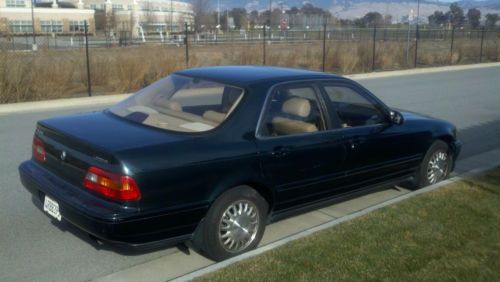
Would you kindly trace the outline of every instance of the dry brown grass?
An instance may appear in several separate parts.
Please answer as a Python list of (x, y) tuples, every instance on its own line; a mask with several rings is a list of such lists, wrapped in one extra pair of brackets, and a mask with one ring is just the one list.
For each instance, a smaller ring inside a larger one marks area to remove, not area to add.
[[(84, 50), (41, 50), (36, 53), (0, 51), (0, 103), (5, 103), (82, 96), (86, 95), (87, 81), (85, 55)], [(97, 95), (133, 92), (174, 71), (185, 68), (185, 47), (149, 45), (147, 46), (90, 50), (91, 74), (93, 93)], [(189, 67), (222, 65), (262, 64), (262, 42), (252, 44), (236, 44), (193, 46), (189, 49), (190, 58)], [(343, 74), (367, 72), (372, 71), (372, 41), (361, 42), (327, 42), (325, 71)], [(267, 55), (266, 64), (271, 65), (321, 70), (322, 65), (322, 42), (280, 43), (266, 46)], [(479, 59), (479, 41), (456, 41), (453, 55), (450, 54), (449, 42), (420, 42), (419, 47), (419, 66), (433, 66), (451, 64), (476, 63)], [(406, 42), (377, 41), (375, 65), (375, 70), (388, 70), (412, 67), (414, 49), (411, 45), (408, 64), (406, 57)], [(500, 61), (500, 46), (498, 41), (490, 40), (485, 43), (483, 50), (483, 61)]]

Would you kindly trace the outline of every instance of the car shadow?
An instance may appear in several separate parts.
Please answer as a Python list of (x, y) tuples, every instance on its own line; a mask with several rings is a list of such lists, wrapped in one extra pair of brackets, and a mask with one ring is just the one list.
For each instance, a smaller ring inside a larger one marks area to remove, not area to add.
[(459, 157), (459, 160), (474, 156), (483, 153), (496, 149), (500, 147), (500, 119), (496, 119), (488, 122), (481, 123), (458, 130), (458, 139), (462, 141), (463, 144), (462, 151)]

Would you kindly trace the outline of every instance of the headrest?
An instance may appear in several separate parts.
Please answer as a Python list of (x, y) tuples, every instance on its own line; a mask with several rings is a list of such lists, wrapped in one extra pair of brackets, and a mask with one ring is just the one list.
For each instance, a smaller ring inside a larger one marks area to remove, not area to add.
[(291, 98), (284, 102), (282, 109), (283, 112), (289, 114), (296, 115), (301, 117), (305, 117), (309, 116), (311, 109), (310, 103), (308, 99), (293, 97), (295, 98)]

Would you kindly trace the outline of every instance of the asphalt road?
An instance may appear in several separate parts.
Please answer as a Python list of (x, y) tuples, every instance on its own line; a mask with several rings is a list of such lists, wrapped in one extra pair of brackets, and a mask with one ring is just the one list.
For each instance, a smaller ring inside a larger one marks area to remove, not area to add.
[[(18, 179), (17, 165), (31, 156), (30, 149), (35, 122), (40, 119), (69, 113), (96, 110), (96, 108), (81, 108), (64, 111), (14, 114), (0, 116), (0, 277), (0, 281), (86, 281), (178, 251), (174, 248), (146, 253), (127, 253), (105, 246), (97, 246), (85, 237), (86, 235), (65, 224), (55, 224), (32, 203), (30, 194), (23, 188)], [(480, 69), (361, 80), (359, 81), (389, 105), (395, 107), (420, 112), (454, 122), (459, 127), (459, 136), (464, 142), (462, 158), (485, 152), (500, 146), (500, 67)]]

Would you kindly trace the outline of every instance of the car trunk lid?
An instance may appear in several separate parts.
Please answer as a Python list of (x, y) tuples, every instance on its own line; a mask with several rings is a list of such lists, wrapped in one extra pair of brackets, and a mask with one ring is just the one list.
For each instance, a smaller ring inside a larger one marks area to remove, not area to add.
[(105, 112), (93, 112), (43, 120), (38, 123), (35, 135), (42, 141), (45, 147), (45, 161), (39, 163), (58, 176), (75, 185), (81, 186), (89, 167), (95, 166), (114, 173), (123, 173), (120, 161), (116, 156), (121, 152), (138, 147), (154, 145), (161, 143), (176, 141), (181, 137), (170, 134), (142, 125), (133, 123)]

